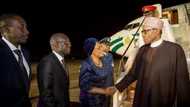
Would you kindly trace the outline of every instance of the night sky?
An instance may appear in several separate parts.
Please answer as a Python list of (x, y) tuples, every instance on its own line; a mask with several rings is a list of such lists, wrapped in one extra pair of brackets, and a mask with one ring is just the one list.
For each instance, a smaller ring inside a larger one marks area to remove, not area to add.
[(30, 32), (30, 36), (28, 42), (25, 46), (29, 49), (33, 61), (39, 61), (44, 55), (50, 53), (49, 38), (53, 33), (59, 32), (63, 32), (68, 35), (72, 43), (72, 49), (70, 57), (75, 58), (80, 58), (84, 57), (82, 48), (83, 44), (85, 38), (90, 37), (96, 37), (98, 40), (106, 36), (110, 36), (120, 30), (129, 22), (137, 17), (142, 15), (141, 10), (142, 6), (144, 5), (158, 3), (162, 4), (163, 8), (183, 3), (190, 2), (190, 0), (128, 0), (125, 2), (118, 2), (120, 1), (114, 2), (92, 2), (94, 1), (86, 2), (81, 2), (74, 0), (69, 2), (59, 1), (54, 0), (51, 2), (43, 1), (37, 2), (31, 2), (27, 1), (23, 3), (16, 2), (14, 3), (6, 3), (0, 6), (0, 14), (11, 13), (15, 13), (21, 15), (26, 21), (28, 25), (28, 28)]

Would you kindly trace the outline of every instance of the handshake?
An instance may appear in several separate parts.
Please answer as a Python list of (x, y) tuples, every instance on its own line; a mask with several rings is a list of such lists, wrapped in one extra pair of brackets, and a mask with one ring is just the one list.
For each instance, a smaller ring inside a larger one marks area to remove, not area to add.
[(105, 94), (108, 95), (113, 95), (117, 90), (115, 86), (111, 86), (106, 88), (105, 89)]

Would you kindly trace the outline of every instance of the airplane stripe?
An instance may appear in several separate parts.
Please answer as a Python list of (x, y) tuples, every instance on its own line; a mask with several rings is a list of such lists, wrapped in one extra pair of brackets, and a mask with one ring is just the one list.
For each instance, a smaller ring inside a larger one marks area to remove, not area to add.
[(123, 46), (124, 46), (123, 42), (122, 42), (118, 44), (111, 49), (112, 52), (115, 52)]
[(119, 42), (120, 41), (122, 41), (123, 37), (119, 37), (121, 38), (118, 38), (114, 40), (111, 42), (111, 46)]

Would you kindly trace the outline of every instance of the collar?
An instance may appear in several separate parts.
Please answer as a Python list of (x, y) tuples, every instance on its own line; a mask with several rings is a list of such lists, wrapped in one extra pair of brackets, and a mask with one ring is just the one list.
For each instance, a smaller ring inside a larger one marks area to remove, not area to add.
[(54, 51), (52, 51), (56, 56), (59, 60), (60, 61), (64, 60), (64, 56), (63, 58), (61, 55)]
[(153, 47), (158, 47), (163, 41), (164, 40), (160, 38), (159, 40), (152, 43), (151, 43), (150, 47), (155, 48)]
[(21, 45), (18, 46), (18, 48), (9, 41), (4, 37), (2, 35), (2, 40), (7, 44), (9, 48), (13, 51), (17, 49), (21, 50)]

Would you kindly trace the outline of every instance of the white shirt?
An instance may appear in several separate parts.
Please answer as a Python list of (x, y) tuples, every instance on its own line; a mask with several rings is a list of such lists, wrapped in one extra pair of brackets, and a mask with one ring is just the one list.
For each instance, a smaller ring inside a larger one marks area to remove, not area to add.
[(152, 43), (151, 43), (150, 47), (155, 48), (153, 47), (158, 47), (163, 41), (163, 39), (161, 37), (159, 40)]
[(63, 57), (56, 52), (54, 51), (52, 51), (58, 59), (60, 62), (60, 63), (64, 64), (62, 62), (63, 59), (64, 61), (64, 57)]
[(17, 61), (19, 60), (18, 55), (13, 51), (17, 49), (20, 50), (21, 52), (21, 54), (23, 59), (23, 63), (29, 77), (30, 73), (30, 69), (28, 64), (21, 50), (21, 46), (19, 44), (18, 48), (15, 47), (17, 46), (15, 46), (5, 38), (3, 36), (2, 39), (8, 46), (11, 50), (15, 57)]

